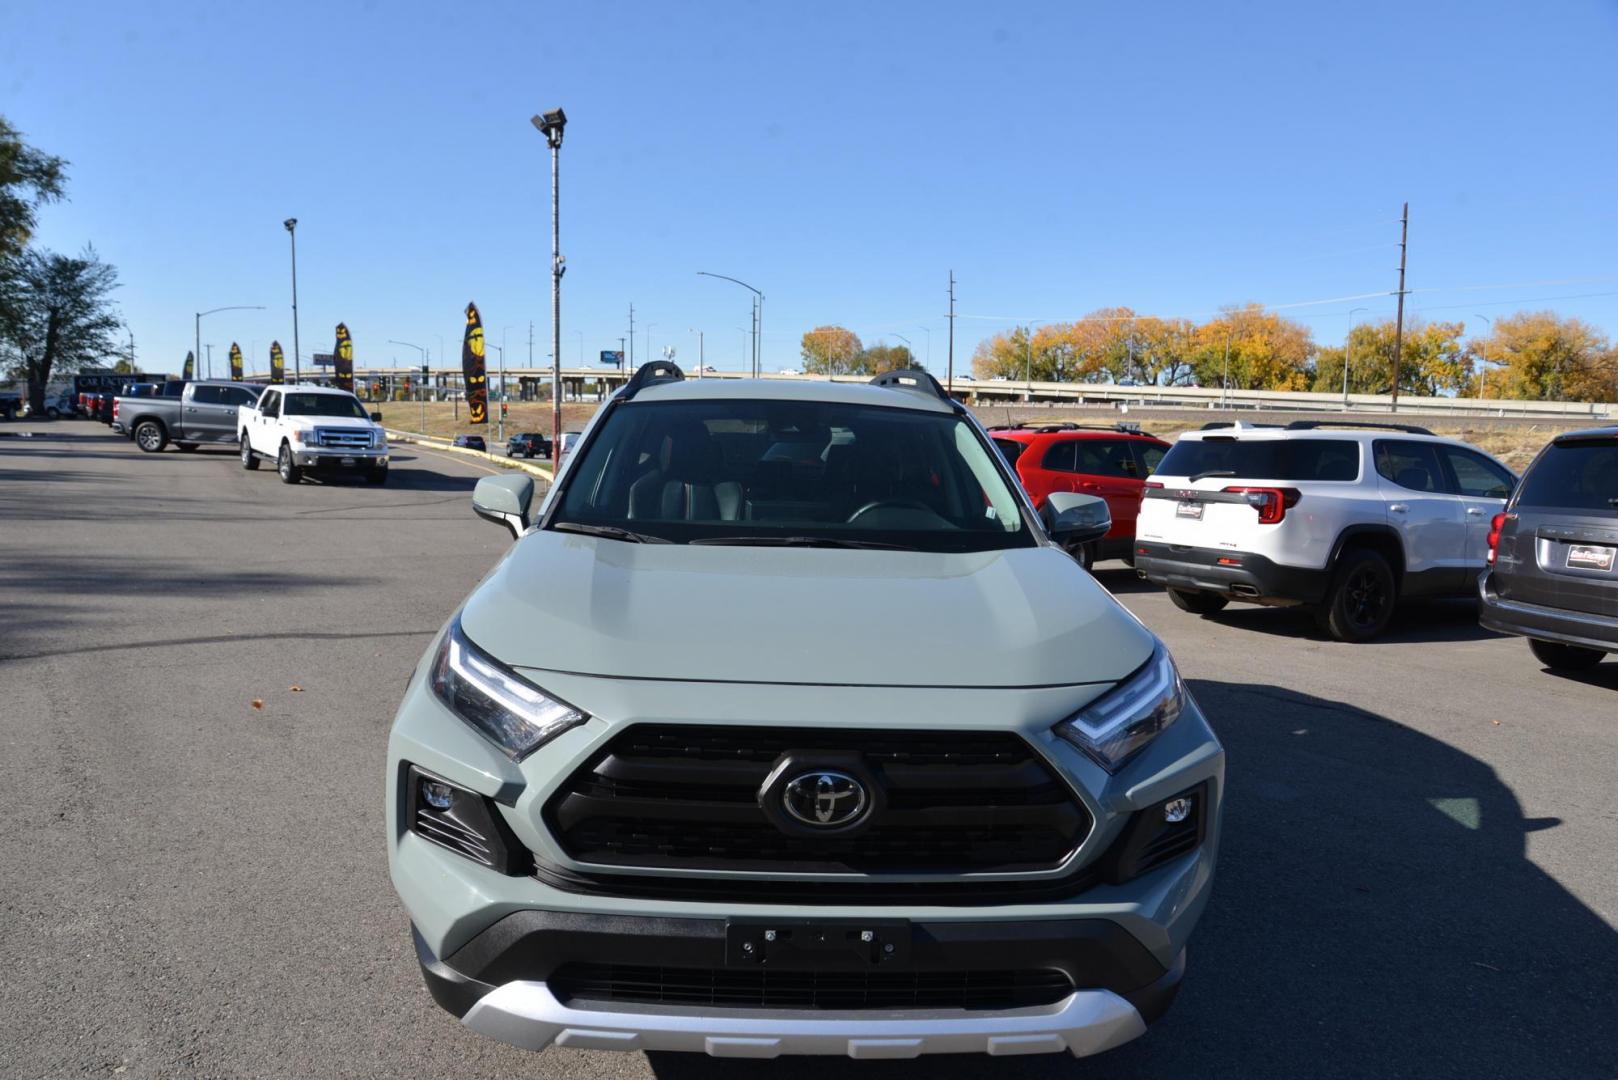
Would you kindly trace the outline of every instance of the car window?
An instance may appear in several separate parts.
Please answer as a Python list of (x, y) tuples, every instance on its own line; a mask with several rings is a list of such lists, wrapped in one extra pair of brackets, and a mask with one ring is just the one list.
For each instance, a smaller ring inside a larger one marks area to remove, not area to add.
[(286, 416), (305, 415), (351, 419), (369, 419), (368, 415), (358, 400), (346, 394), (324, 393), (307, 393), (293, 392), (285, 395), (283, 409)]
[(223, 393), (224, 388), (218, 386), (198, 385), (193, 391), (192, 404), (222, 404), (224, 399)]
[(1375, 444), (1376, 466), (1379, 475), (1404, 489), (1427, 492), (1443, 492), (1446, 488), (1435, 446), (1429, 443), (1386, 440), (1378, 440)]
[(559, 492), (549, 525), (610, 526), (677, 542), (874, 544), (932, 551), (986, 551), (1034, 544), (1001, 459), (970, 421), (952, 413), (835, 402), (728, 398), (669, 402), (634, 401), (611, 408)]
[(1304, 438), (1242, 438), (1221, 434), (1197, 439), (1182, 439), (1168, 450), (1155, 471), (1168, 476), (1185, 477), (1216, 474), (1251, 480), (1349, 482), (1358, 479), (1360, 455), (1358, 443), (1352, 440)]
[(1513, 507), (1555, 510), (1591, 511), (1597, 514), (1618, 516), (1618, 438), (1572, 439), (1553, 443), (1535, 461), (1524, 476), (1513, 503)]
[(1440, 449), (1450, 465), (1458, 493), (1470, 497), (1506, 499), (1510, 494), (1516, 480), (1506, 469), (1480, 454), (1462, 448), (1445, 446)]
[(991, 440), (999, 450), (1007, 463), (1014, 466), (1021, 455), (1027, 448), (1026, 444), (1019, 440), (1000, 438), (996, 438)]
[(1126, 440), (1110, 439), (1083, 439), (1073, 441), (1077, 456), (1076, 471), (1083, 474), (1123, 478), (1140, 478), (1137, 462)]
[(274, 418), (279, 416), (279, 391), (267, 391), (259, 405), (262, 416)]
[(1076, 471), (1076, 455), (1074, 442), (1071, 440), (1055, 441), (1047, 448), (1041, 460), (1041, 467), (1048, 470), (1068, 472)]
[(1136, 440), (1131, 443), (1141, 467), (1141, 475), (1145, 477), (1157, 472), (1164, 457), (1168, 451), (1168, 447), (1153, 443)]
[(226, 404), (238, 406), (250, 404), (256, 400), (257, 396), (253, 391), (246, 388), (232, 387), (224, 388)]

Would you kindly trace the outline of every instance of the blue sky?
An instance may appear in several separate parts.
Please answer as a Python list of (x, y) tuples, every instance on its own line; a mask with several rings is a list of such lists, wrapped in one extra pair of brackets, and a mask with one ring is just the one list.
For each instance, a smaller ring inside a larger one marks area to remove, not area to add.
[[(562, 154), (563, 362), (616, 346), (633, 300), (638, 329), (692, 363), (702, 328), (711, 364), (742, 366), (750, 297), (695, 271), (729, 273), (765, 290), (765, 367), (796, 367), (802, 331), (835, 321), (871, 340), (900, 333), (941, 373), (945, 365), (947, 272), (958, 278), (957, 370), (979, 339), (1018, 321), (1073, 318), (1104, 304), (1200, 318), (1231, 302), (1262, 301), (1310, 324), (1321, 342), (1340, 341), (1349, 319), (1392, 315), (1399, 203), (1411, 202), (1410, 309), (1446, 321), (1548, 306), (1618, 333), (1618, 227), (1611, 111), (1618, 92), (1618, 4), (1603, 0), (1550, 4), (982, 3), (203, 4), (9, 1), (0, 43), (0, 110), (36, 144), (71, 161), (71, 202), (46, 209), (38, 241), (64, 251), (92, 242), (121, 272), (120, 302), (146, 370), (178, 370), (198, 310), (239, 303), (267, 306), (205, 319), (217, 370), (232, 339), (263, 369), (272, 337), (292, 349), (285, 217), (298, 217), (301, 349), (328, 352), (338, 319), (351, 326), (359, 366), (416, 360), (391, 337), (458, 354), (462, 306), (474, 298), (513, 365), (525, 361), (531, 319), (536, 363), (546, 363), (549, 319), (548, 155), (528, 116), (560, 104), (570, 117)], [(1371, 292), (1374, 298), (1287, 307)]]

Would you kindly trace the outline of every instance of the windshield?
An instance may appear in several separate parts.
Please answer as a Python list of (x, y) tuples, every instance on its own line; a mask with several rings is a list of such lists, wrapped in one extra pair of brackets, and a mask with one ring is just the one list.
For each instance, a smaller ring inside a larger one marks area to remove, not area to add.
[(368, 414), (357, 399), (341, 394), (287, 393), (281, 415), (303, 415), (368, 420)]
[(548, 528), (624, 532), (618, 539), (683, 542), (904, 548), (939, 551), (982, 551), (1034, 544), (991, 450), (967, 421), (953, 414), (824, 402), (765, 400), (710, 400), (667, 403), (629, 402), (612, 410), (568, 477)]
[(1176, 477), (1220, 476), (1254, 480), (1285, 481), (1353, 481), (1358, 478), (1360, 467), (1359, 445), (1351, 440), (1319, 439), (1239, 439), (1227, 436), (1212, 436), (1199, 439), (1182, 439), (1170, 449), (1155, 470), (1158, 475)]

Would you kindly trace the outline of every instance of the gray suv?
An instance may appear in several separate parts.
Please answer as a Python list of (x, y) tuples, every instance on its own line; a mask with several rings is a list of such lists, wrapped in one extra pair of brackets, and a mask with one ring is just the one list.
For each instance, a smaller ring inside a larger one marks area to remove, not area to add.
[(1224, 753), (1163, 646), (1063, 550), (1106, 534), (1106, 503), (1091, 496), (1057, 492), (1037, 516), (979, 424), (924, 372), (890, 373), (873, 385), (685, 379), (672, 363), (646, 364), (597, 415), (539, 508), (531, 476), (486, 476), (473, 494), (476, 513), (509, 527), (518, 540), (431, 643), (410, 680), (389, 739), (386, 806), (391, 877), (411, 919), (417, 956), (431, 995), (470, 1029), (518, 1047), (677, 1051), (756, 1059), (794, 1053), (901, 1059), (926, 1053), (1095, 1054), (1135, 1038), (1170, 1005), (1184, 974), (1187, 941), (1210, 896), (1224, 787)]
[(1479, 579), (1482, 626), (1527, 637), (1535, 656), (1552, 671), (1578, 671), (1597, 665), (1607, 653), (1618, 652), (1618, 426), (1560, 435), (1535, 458), (1503, 511), (1492, 519), (1489, 535), (1489, 568)]

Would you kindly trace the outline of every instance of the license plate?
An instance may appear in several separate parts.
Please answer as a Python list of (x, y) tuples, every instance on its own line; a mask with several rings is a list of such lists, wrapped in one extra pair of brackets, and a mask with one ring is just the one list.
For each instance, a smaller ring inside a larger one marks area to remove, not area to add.
[(854, 920), (730, 919), (726, 927), (726, 961), (729, 966), (743, 967), (777, 965), (803, 970), (857, 970), (879, 965), (907, 965), (911, 952), (912, 932), (909, 922), (897, 920)]
[(352, 457), (342, 457), (340, 460), (340, 465), (344, 467), (353, 467), (356, 463), (356, 458)]
[(1192, 501), (1182, 501), (1177, 504), (1176, 511), (1176, 517), (1198, 520), (1202, 519), (1203, 515), (1204, 504)]
[(1585, 545), (1575, 544), (1569, 546), (1566, 563), (1569, 568), (1592, 569), (1602, 571), (1612, 571), (1618, 548), (1600, 545)]

